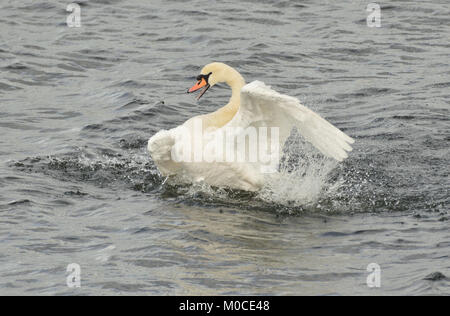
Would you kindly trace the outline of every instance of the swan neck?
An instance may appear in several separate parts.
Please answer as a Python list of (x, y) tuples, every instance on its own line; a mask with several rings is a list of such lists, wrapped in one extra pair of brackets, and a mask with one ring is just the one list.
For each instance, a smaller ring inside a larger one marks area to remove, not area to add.
[(246, 84), (244, 79), (235, 69), (230, 69), (222, 76), (226, 79), (218, 82), (224, 82), (232, 89), (232, 94), (228, 104), (216, 111), (207, 116), (205, 120), (205, 126), (211, 126), (220, 128), (229, 122), (235, 116), (239, 109), (240, 105), (240, 99), (242, 89)]
[(242, 88), (244, 87), (246, 83), (242, 76), (238, 73), (236, 73), (227, 83), (230, 87), (232, 90), (232, 95), (229, 102), (228, 106), (236, 110), (236, 112), (240, 105), (240, 97)]

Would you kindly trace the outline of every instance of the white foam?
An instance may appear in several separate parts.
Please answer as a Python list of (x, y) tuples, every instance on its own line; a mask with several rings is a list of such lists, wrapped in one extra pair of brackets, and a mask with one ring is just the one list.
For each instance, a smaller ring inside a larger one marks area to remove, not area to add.
[[(304, 149), (303, 154), (300, 160), (296, 162), (294, 166), (291, 164), (281, 168), (279, 173), (268, 175), (264, 186), (257, 196), (265, 202), (274, 203), (291, 207), (306, 206), (317, 203), (322, 198), (331, 194), (337, 190), (339, 183), (330, 181), (330, 174), (336, 167), (339, 162), (316, 155), (313, 151), (308, 151)], [(290, 155), (288, 152), (285, 158), (289, 159)]]

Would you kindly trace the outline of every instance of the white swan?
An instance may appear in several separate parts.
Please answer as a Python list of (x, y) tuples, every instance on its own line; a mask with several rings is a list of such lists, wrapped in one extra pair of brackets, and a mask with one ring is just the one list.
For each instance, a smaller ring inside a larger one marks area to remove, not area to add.
[[(259, 190), (264, 184), (265, 173), (275, 171), (282, 148), (291, 131), (295, 127), (302, 136), (326, 156), (341, 161), (347, 157), (347, 152), (352, 150), (351, 144), (354, 140), (312, 111), (304, 106), (295, 98), (277, 93), (264, 83), (256, 81), (246, 85), (245, 80), (236, 70), (222, 63), (213, 63), (204, 67), (197, 78), (198, 82), (187, 92), (193, 92), (202, 89), (198, 99), (211, 87), (218, 83), (225, 82), (232, 88), (232, 97), (227, 105), (212, 113), (191, 118), (182, 125), (170, 130), (162, 130), (149, 139), (148, 148), (152, 158), (162, 175), (167, 176), (176, 175), (184, 182), (205, 181), (208, 185), (254, 191)], [(251, 142), (255, 143), (255, 134), (258, 138), (256, 148)], [(262, 157), (255, 159), (257, 153)]]

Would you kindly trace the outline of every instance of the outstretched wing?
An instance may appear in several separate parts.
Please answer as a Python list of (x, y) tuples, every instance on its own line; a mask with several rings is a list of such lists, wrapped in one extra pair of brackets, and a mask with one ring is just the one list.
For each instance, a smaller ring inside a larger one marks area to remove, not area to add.
[(300, 134), (326, 156), (341, 161), (349, 156), (346, 153), (352, 150), (350, 144), (354, 143), (354, 140), (314, 112), (301, 104), (298, 99), (278, 93), (258, 80), (244, 86), (241, 92), (241, 103), (239, 111), (235, 116), (226, 126), (235, 126), (246, 127), (250, 126), (259, 127), (279, 127), (279, 142), (281, 150), (289, 135), (295, 126)]

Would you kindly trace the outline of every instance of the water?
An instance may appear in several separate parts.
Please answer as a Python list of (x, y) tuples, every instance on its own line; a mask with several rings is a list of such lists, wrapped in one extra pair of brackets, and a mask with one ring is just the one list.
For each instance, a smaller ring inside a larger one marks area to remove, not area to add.
[[(405, 295), (450, 294), (449, 170), (450, 113), (450, 6), (447, 1), (382, 1), (382, 28), (366, 27), (366, 1), (159, 1), (115, 0), (81, 1), (82, 28), (68, 28), (66, 22), (68, 1), (3, 0), (0, 6), (0, 223), (0, 294), (79, 295), (136, 294), (206, 295), (223, 294)], [(224, 87), (214, 87), (199, 103), (184, 91), (191, 86), (203, 65), (217, 60), (236, 67), (248, 81), (261, 80), (280, 92), (294, 96), (357, 140), (349, 159), (340, 165), (323, 159), (294, 136), (281, 176), (273, 178), (262, 192), (255, 194), (210, 188), (203, 184), (176, 186), (160, 177), (146, 150), (147, 139), (162, 128), (173, 128), (192, 116), (213, 111), (227, 102), (229, 91)], [(81, 266), (81, 289), (66, 287), (66, 267), (73, 262)], [(366, 283), (370, 262), (381, 266), (381, 288), (369, 288)]]

